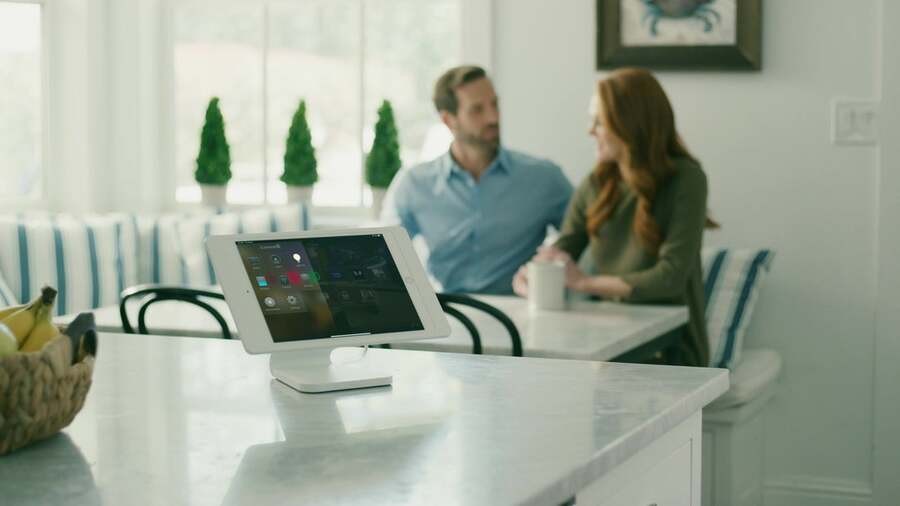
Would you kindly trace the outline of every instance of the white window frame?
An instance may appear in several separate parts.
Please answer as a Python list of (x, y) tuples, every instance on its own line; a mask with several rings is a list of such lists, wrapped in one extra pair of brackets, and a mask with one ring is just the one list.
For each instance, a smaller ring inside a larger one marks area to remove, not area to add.
[(4, 200), (2, 207), (12, 210), (39, 209), (48, 207), (49, 198), (52, 194), (52, 190), (49, 186), (52, 180), (49, 174), (49, 162), (51, 154), (50, 145), (51, 140), (50, 87), (50, 62), (51, 50), (50, 9), (46, 0), (3, 0), (4, 3), (34, 4), (40, 6), (41, 12), (41, 38), (40, 65), (41, 79), (40, 118), (41, 122), (40, 149), (40, 186), (40, 192), (36, 195), (28, 196), (14, 195)]
[[(196, 207), (196, 204), (176, 201), (175, 194), (176, 173), (174, 139), (174, 4), (179, 0), (163, 0), (162, 10), (160, 62), (161, 96), (163, 100), (160, 122), (162, 136), (161, 143), (161, 161), (169, 171), (161, 190), (165, 192), (168, 207), (175, 209)], [(462, 48), (462, 62), (478, 64), (490, 70), (492, 61), (493, 0), (461, 0)], [(354, 222), (370, 218), (369, 207), (364, 204), (365, 190), (360, 201), (356, 206), (314, 206), (313, 211), (316, 217), (335, 224)], [(267, 114), (266, 79), (264, 71), (263, 80), (263, 121)], [(227, 0), (248, 3), (270, 4), (274, 0)], [(264, 148), (263, 153), (263, 177), (267, 177), (266, 156)], [(266, 65), (266, 47), (263, 45), (263, 65)], [(366, 150), (360, 135), (360, 153)], [(239, 208), (248, 206), (229, 204), (229, 207)], [(366, 41), (362, 32), (361, 45)], [(365, 188), (365, 180), (361, 178), (361, 185)], [(370, 0), (362, 0), (364, 7)], [(359, 79), (365, 79), (362, 71)], [(364, 93), (361, 81), (360, 92)], [(361, 116), (360, 124), (364, 123)]]

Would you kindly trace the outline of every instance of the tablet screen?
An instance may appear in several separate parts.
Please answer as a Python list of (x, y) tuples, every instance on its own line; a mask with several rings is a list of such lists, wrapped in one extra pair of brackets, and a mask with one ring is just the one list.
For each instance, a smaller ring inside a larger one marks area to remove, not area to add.
[(278, 342), (394, 332), (423, 330), (423, 326), (382, 234), (275, 240), (238, 241), (236, 245), (273, 340)]

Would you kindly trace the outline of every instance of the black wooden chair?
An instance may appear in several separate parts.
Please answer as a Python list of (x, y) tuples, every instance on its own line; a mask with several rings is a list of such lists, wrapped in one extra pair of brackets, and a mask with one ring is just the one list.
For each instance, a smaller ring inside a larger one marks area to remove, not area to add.
[[(206, 290), (175, 286), (170, 286), (146, 284), (127, 288), (121, 292), (119, 310), (124, 332), (130, 334), (150, 334), (145, 323), (146, 312), (152, 304), (163, 301), (181, 301), (197, 306), (207, 311), (218, 323), (221, 329), (222, 339), (232, 339), (231, 333), (226, 322), (221, 313), (201, 298), (225, 300), (223, 294)], [(126, 309), (127, 302), (132, 298), (141, 299), (137, 317), (137, 333), (131, 324)]]
[[(467, 306), (481, 310), (498, 320), (505, 328), (510, 336), (512, 347), (512, 356), (523, 356), (521, 340), (520, 335), (513, 321), (507, 315), (497, 308), (491, 305), (467, 295), (458, 294), (436, 293), (437, 298), (445, 313), (455, 318), (467, 329), (473, 342), (473, 354), (483, 354), (480, 332), (470, 318), (451, 304)], [(380, 348), (391, 349), (391, 344), (380, 344)]]
[(472, 321), (454, 305), (471, 307), (483, 311), (497, 320), (504, 326), (511, 340), (512, 348), (512, 356), (522, 357), (523, 353), (520, 335), (513, 321), (504, 313), (496, 307), (467, 295), (458, 294), (438, 293), (437, 297), (440, 304), (445, 313), (457, 319), (468, 331), (473, 341), (473, 354), (483, 354), (480, 332)]

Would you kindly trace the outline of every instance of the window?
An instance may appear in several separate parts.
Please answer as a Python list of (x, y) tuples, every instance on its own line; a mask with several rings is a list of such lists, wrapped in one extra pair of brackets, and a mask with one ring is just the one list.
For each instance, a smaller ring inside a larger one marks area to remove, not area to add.
[(307, 101), (307, 116), (317, 154), (319, 179), (314, 188), (313, 203), (319, 206), (362, 206), (367, 198), (363, 178), (364, 153), (370, 149), (378, 107), (384, 98), (392, 102), (400, 137), (402, 160), (406, 166), (436, 156), (449, 147), (450, 135), (440, 123), (430, 100), (433, 82), (443, 70), (461, 61), (460, 0), (345, 0), (247, 1), (225, 3), (178, 2), (174, 11), (174, 42), (176, 201), (199, 201), (199, 190), (192, 177), (205, 108), (211, 96), (219, 96), (231, 151), (233, 176), (228, 189), (228, 201), (235, 204), (283, 203), (286, 199), (284, 187), (280, 180), (285, 140), (293, 113), (302, 98)]
[(0, 96), (0, 182), (0, 198), (14, 198), (35, 199), (41, 197), (43, 184), (42, 157), (42, 50), (41, 4), (35, 3), (0, 1), (0, 82), (4, 88)]

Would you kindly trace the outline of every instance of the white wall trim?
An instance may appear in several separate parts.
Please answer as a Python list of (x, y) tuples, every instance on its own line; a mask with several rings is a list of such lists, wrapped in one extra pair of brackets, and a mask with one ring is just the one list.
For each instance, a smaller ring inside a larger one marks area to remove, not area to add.
[(158, 198), (159, 204), (163, 209), (171, 211), (178, 207), (175, 197), (176, 183), (175, 140), (173, 135), (175, 124), (174, 62), (174, 19), (173, 0), (160, 0), (160, 20), (157, 30), (158, 43), (156, 57), (159, 64), (159, 114), (158, 121), (159, 133), (158, 137), (160, 172), (167, 175), (159, 184), (159, 193)]
[(53, 140), (51, 128), (53, 119), (51, 105), (51, 89), (53, 81), (51, 73), (51, 63), (53, 56), (52, 46), (53, 42), (52, 27), (54, 25), (53, 18), (55, 10), (52, 3), (49, 5), (42, 1), (36, 2), (41, 5), (41, 56), (42, 60), (41, 65), (41, 94), (41, 123), (41, 191), (37, 201), (30, 199), (25, 202), (27, 207), (43, 204), (49, 194), (49, 189), (51, 182), (48, 171), (51, 159), (51, 148)]
[(873, 505), (873, 490), (871, 484), (863, 482), (833, 479), (811, 476), (798, 476), (791, 479), (775, 480), (770, 480), (765, 483), (765, 489), (764, 493), (766, 506), (828, 506)]
[(880, 60), (878, 82), (881, 97), (880, 122), (882, 135), (878, 153), (876, 248), (876, 287), (874, 371), (873, 416), (873, 479), (875, 494), (875, 504), (895, 504), (900, 496), (900, 484), (896, 478), (900, 466), (900, 405), (897, 401), (897, 394), (900, 383), (900, 370), (897, 366), (897, 360), (900, 356), (900, 267), (896, 264), (900, 252), (900, 231), (897, 226), (900, 215), (900, 144), (888, 140), (900, 130), (900, 34), (892, 22), (900, 18), (900, 3), (893, 0), (878, 0), (880, 26), (876, 28), (880, 33)]

